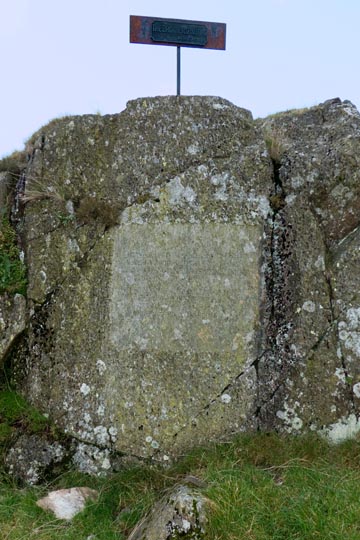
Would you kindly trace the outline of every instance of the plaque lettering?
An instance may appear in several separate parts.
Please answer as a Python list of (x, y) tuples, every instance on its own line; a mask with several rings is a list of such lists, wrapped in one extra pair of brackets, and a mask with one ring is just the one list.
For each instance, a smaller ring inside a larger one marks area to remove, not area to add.
[(161, 42), (172, 43), (181, 45), (204, 46), (207, 44), (207, 27), (203, 25), (161, 21), (153, 21), (152, 28), (151, 39), (155, 42)]

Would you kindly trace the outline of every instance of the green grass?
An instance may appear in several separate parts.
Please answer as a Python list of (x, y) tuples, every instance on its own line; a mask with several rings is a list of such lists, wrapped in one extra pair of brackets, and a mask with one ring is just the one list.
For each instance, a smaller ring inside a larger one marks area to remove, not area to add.
[[(164, 487), (164, 480), (158, 472), (143, 469), (138, 467), (115, 475), (105, 480), (74, 473), (69, 473), (57, 479), (55, 483), (43, 487), (20, 489), (4, 480), (0, 486), (0, 536), (2, 540), (37, 539), (41, 540), (60, 539), (73, 540), (84, 539), (93, 534), (97, 540), (108, 540), (126, 538), (141, 517), (151, 506), (155, 500), (156, 494)], [(98, 490), (100, 494), (99, 499), (96, 503), (90, 503), (83, 513), (79, 514), (70, 523), (55, 519), (53, 515), (44, 512), (35, 505), (36, 500), (47, 493), (50, 489), (80, 486), (84, 485), (91, 487)]]
[(13, 294), (17, 293), (26, 294), (26, 270), (24, 265), (19, 256), (19, 250), (16, 243), (16, 234), (9, 221), (4, 210), (0, 215), (0, 295), (6, 293)]
[(0, 451), (9, 444), (19, 431), (26, 432), (29, 434), (40, 433), (50, 429), (50, 422), (34, 408), (28, 405), (24, 398), (12, 390), (0, 390)]
[[(206, 449), (197, 449), (169, 469), (146, 466), (129, 468), (105, 479), (96, 478), (72, 472), (65, 474), (49, 485), (24, 489), (17, 488), (3, 473), (0, 485), (0, 527), (2, 540), (42, 540), (79, 540), (94, 535), (97, 540), (125, 539), (137, 522), (163, 493), (165, 489), (179, 482), (184, 475), (192, 474), (206, 482), (207, 487), (201, 490), (209, 500), (208, 512), (209, 521), (205, 538), (209, 540), (360, 540), (360, 442), (351, 441), (334, 448), (315, 436), (293, 438), (263, 434), (240, 436), (231, 443), (212, 446)], [(79, 486), (84, 485), (100, 490), (99, 502), (92, 503), (69, 523), (58, 520), (36, 507), (35, 501), (51, 489)]]

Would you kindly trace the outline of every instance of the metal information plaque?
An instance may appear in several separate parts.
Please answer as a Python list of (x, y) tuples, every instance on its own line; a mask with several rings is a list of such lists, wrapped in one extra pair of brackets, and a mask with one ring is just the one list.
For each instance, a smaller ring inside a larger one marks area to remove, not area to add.
[(130, 42), (134, 43), (156, 45), (164, 45), (188, 47), (197, 47), (207, 49), (212, 49), (225, 50), (226, 42), (226, 24), (222, 23), (194, 21), (137, 16), (130, 16)]
[(226, 38), (226, 24), (222, 23), (193, 21), (137, 16), (130, 16), (130, 43), (173, 46), (177, 46), (177, 95), (180, 95), (180, 80), (181, 64), (180, 53), (181, 47), (189, 47), (207, 49), (225, 50)]

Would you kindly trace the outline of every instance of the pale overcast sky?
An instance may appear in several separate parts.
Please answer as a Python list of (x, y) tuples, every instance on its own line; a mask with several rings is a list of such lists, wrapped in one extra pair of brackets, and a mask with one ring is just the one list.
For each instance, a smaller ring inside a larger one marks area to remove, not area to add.
[(188, 95), (218, 95), (252, 111), (256, 117), (283, 110), (313, 105), (333, 97), (351, 100), (360, 109), (360, 71), (359, 67), (360, 17), (360, 0), (79, 0), (0, 0), (0, 41), (2, 56), (0, 91), (0, 157), (23, 147), (24, 142), (33, 132), (53, 118), (67, 114), (116, 113), (124, 109), (128, 100), (146, 96), (176, 94), (176, 47), (129, 44), (129, 15), (139, 15), (223, 22), (227, 24), (227, 51), (182, 49), (182, 93)]

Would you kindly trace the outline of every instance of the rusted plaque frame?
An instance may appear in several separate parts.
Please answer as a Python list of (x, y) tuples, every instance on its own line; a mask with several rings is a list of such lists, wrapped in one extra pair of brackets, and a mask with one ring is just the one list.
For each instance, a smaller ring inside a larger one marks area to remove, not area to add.
[[(168, 19), (156, 17), (130, 16), (130, 43), (138, 43), (142, 44), (189, 47), (205, 49), (212, 49), (225, 50), (226, 46), (226, 24), (213, 22), (194, 21), (175, 19)], [(206, 44), (187, 43), (183, 41), (164, 41), (161, 39), (157, 40), (153, 27), (154, 23), (167, 25), (184, 29), (184, 33), (188, 28), (191, 35), (191, 27), (193, 27), (195, 35), (197, 31), (202, 34), (201, 27), (206, 27)]]

